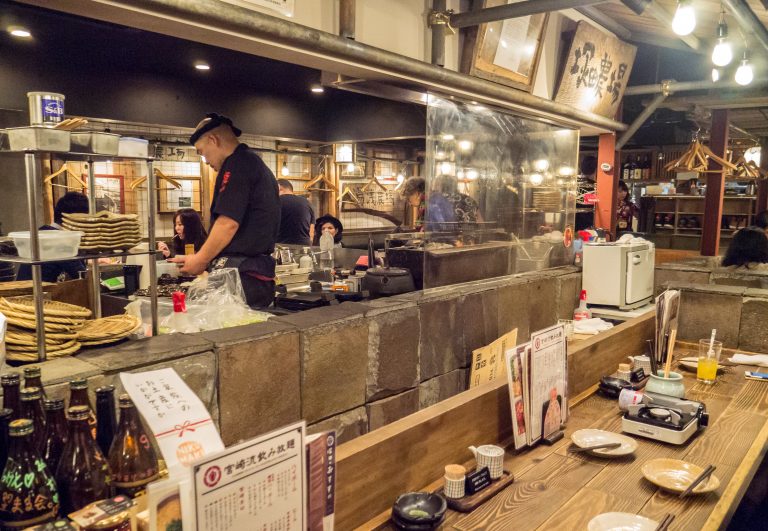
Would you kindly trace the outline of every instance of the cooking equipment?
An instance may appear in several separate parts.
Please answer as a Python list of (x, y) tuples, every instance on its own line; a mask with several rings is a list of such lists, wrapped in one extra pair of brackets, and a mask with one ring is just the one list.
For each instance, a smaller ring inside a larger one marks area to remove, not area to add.
[(371, 298), (395, 295), (410, 292), (415, 290), (413, 278), (409, 270), (403, 268), (389, 267), (374, 267), (367, 270), (365, 275), (362, 280), (362, 289), (369, 292)]
[(105, 132), (71, 132), (71, 147), (72, 151), (83, 153), (90, 153), (116, 156), (118, 153), (119, 135)]
[(30, 125), (35, 125), (52, 127), (61, 122), (64, 117), (64, 104), (65, 96), (61, 94), (57, 93), (42, 91), (27, 92), (29, 104), (30, 120)]
[(26, 127), (9, 128), (5, 130), (8, 138), (8, 149), (11, 151), (18, 151), (37, 150), (55, 152), (66, 152), (70, 150), (71, 140), (69, 131), (50, 128), (42, 126), (30, 126)]
[(645, 305), (652, 300), (654, 284), (655, 248), (651, 242), (636, 242), (585, 243), (583, 253), (583, 269), (582, 288), (587, 291), (589, 305), (597, 305), (614, 306), (624, 310), (634, 309)]
[(622, 418), (622, 428), (623, 432), (677, 445), (683, 444), (689, 440), (699, 429), (708, 426), (709, 416), (703, 403), (669, 396), (646, 392), (641, 402), (630, 406)]

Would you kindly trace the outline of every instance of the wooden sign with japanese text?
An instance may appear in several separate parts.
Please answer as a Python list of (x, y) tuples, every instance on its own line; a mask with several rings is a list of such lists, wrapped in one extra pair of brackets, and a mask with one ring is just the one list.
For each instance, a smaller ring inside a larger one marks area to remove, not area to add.
[(605, 33), (585, 21), (579, 21), (563, 69), (555, 99), (556, 102), (611, 118), (615, 116), (628, 81), (635, 57), (636, 47), (625, 43), (613, 36)]

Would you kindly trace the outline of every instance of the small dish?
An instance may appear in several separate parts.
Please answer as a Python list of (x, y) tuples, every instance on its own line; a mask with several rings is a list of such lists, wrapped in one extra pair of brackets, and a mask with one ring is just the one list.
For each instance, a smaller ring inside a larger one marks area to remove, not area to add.
[(619, 512), (610, 512), (595, 516), (588, 524), (588, 531), (654, 531), (658, 526), (658, 522), (636, 514)]
[(571, 440), (577, 446), (583, 448), (597, 445), (613, 443), (621, 443), (621, 446), (614, 448), (608, 448), (598, 449), (588, 452), (591, 454), (600, 457), (619, 457), (629, 455), (635, 452), (638, 446), (637, 441), (627, 436), (609, 431), (594, 429), (582, 429), (571, 434)]
[[(665, 458), (659, 458), (646, 462), (641, 469), (645, 478), (662, 489), (677, 493), (685, 491), (692, 482), (704, 472), (704, 468), (681, 460)], [(715, 475), (711, 476), (693, 489), (692, 494), (701, 494), (715, 491), (720, 485), (720, 481)]]
[(425, 492), (411, 492), (400, 495), (394, 503), (392, 509), (392, 517), (394, 522), (400, 526), (406, 528), (413, 526), (419, 529), (425, 528), (430, 525), (436, 527), (443, 519), (447, 510), (447, 501), (444, 497), (437, 494)]
[[(682, 368), (688, 371), (692, 372), (696, 372), (698, 368), (698, 357), (687, 357), (679, 360), (678, 365)], [(722, 372), (725, 370), (725, 366), (719, 363), (718, 364), (717, 372)]]

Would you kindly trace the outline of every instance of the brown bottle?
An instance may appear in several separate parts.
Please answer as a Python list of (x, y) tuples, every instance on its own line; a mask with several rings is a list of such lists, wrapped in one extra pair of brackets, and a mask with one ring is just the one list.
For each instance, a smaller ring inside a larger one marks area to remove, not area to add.
[(28, 367), (23, 369), (24, 380), (23, 387), (24, 388), (36, 387), (40, 389), (43, 400), (46, 398), (45, 390), (42, 384), (41, 375), (41, 371), (40, 367), (36, 366)]
[(63, 399), (56, 399), (54, 400), (44, 400), (44, 408), (46, 416), (46, 424), (44, 440), (41, 452), (41, 456), (50, 470), (54, 472), (57, 468), (65, 444), (68, 439), (67, 427)]
[(3, 407), (12, 410), (13, 414), (12, 418), (16, 419), (20, 418), (20, 375), (17, 371), (11, 373), (5, 374), (0, 377), (0, 384), (3, 390)]
[(146, 488), (147, 484), (158, 478), (159, 473), (158, 460), (148, 435), (143, 425), (138, 412), (136, 408), (128, 395), (121, 395), (119, 399), (120, 417), (117, 431), (109, 453), (109, 463), (113, 476), (113, 484), (118, 492), (132, 497)]
[(48, 522), (55, 518), (59, 508), (59, 500), (56, 483), (31, 440), (34, 430), (33, 422), (28, 419), (18, 419), (10, 423), (10, 445), (8, 457), (0, 481), (0, 529), (21, 529)]
[(88, 384), (86, 378), (81, 378), (70, 381), (70, 395), (69, 408), (77, 406), (87, 406), (89, 409), (89, 417), (88, 422), (91, 430), (92, 436), (95, 440), (96, 436), (97, 420), (89, 399), (88, 392)]
[(108, 385), (109, 386), (99, 387), (96, 391), (96, 401), (97, 433), (96, 440), (104, 455), (108, 455), (114, 438), (117, 423), (115, 413), (114, 386)]
[(37, 451), (41, 453), (44, 441), (46, 420), (41, 395), (40, 389), (36, 387), (26, 388), (21, 390), (21, 418), (29, 419), (33, 421), (34, 427), (34, 433), (31, 439), (35, 445)]
[(68, 409), (69, 434), (60, 459), (55, 476), (60, 492), (62, 513), (67, 514), (80, 509), (95, 501), (111, 497), (111, 478), (107, 462), (90, 433), (89, 418), (90, 409), (86, 406), (75, 406)]
[(9, 445), (9, 423), (12, 421), (13, 410), (1, 408), (0, 411), (0, 471), (4, 466), (7, 458)]

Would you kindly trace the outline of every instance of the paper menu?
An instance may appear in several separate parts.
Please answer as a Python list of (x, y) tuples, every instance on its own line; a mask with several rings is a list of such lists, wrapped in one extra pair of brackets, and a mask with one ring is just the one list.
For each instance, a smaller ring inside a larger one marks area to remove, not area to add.
[(307, 528), (305, 515), (307, 488), (305, 468), (306, 462), (304, 441), (305, 423), (301, 421), (235, 446), (217, 454), (204, 457), (192, 466), (192, 480), (195, 504), (195, 531), (239, 531), (244, 530), (303, 531)]
[[(530, 429), (532, 442), (536, 442), (542, 435), (547, 436), (557, 430), (567, 419), (567, 360), (565, 331), (563, 325), (557, 325), (535, 333), (531, 335), (531, 346), (529, 379), (530, 393)], [(553, 418), (553, 413), (558, 418)]]
[(527, 372), (527, 361), (530, 351), (530, 343), (506, 349), (505, 354), (512, 420), (514, 445), (516, 450), (529, 444), (528, 438), (530, 434), (527, 429), (526, 419), (530, 418), (527, 400), (528, 393)]
[(506, 372), (505, 353), (508, 348), (516, 343), (518, 330), (516, 328), (494, 341), (490, 344), (473, 351), (469, 387), (472, 388), (504, 376)]
[(180, 468), (188, 467), (199, 458), (223, 450), (224, 445), (207, 409), (194, 392), (190, 389), (172, 368), (137, 373), (121, 373), (120, 378), (126, 391), (143, 417), (155, 438), (172, 475)]

